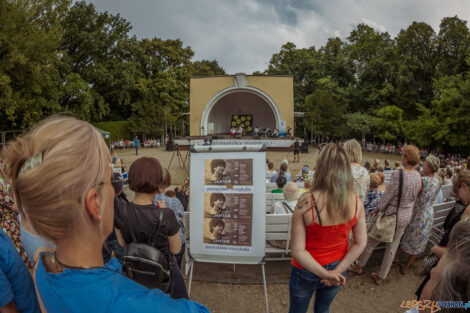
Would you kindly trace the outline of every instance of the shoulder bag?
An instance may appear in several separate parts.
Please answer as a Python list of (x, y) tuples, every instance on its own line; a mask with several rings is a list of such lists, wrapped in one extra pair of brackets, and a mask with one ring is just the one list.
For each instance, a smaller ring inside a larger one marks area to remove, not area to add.
[(402, 193), (403, 181), (403, 171), (401, 168), (399, 171), (399, 184), (398, 195), (397, 210), (395, 213), (385, 216), (385, 213), (380, 213), (375, 224), (372, 228), (369, 233), (369, 237), (378, 241), (387, 243), (389, 242), (393, 242), (395, 238), (396, 229), (397, 225), (397, 216), (400, 205)]
[(159, 219), (159, 223), (157, 231), (148, 244), (138, 242), (134, 234), (132, 226), (127, 214), (127, 205), (124, 210), (130, 233), (132, 237), (132, 242), (126, 246), (124, 250), (123, 267), (122, 269), (124, 274), (129, 278), (145, 286), (150, 289), (158, 288), (165, 292), (168, 292), (171, 280), (171, 276), (169, 266), (169, 256), (164, 255), (159, 249), (155, 248), (155, 244), (163, 221), (163, 209), (160, 209)]

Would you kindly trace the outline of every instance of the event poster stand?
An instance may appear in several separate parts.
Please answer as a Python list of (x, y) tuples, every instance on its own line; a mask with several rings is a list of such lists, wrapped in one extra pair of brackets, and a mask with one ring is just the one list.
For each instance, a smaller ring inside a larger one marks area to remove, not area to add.
[(264, 145), (249, 145), (245, 146), (234, 145), (230, 146), (191, 146), (190, 205), (190, 251), (189, 264), (190, 272), (188, 293), (190, 293), (194, 266), (194, 262), (200, 262), (234, 264), (261, 264), (264, 286), (266, 309), (268, 313), (268, 299), (264, 265), (265, 261), (265, 230), (266, 226), (265, 205), (265, 170), (266, 150)]

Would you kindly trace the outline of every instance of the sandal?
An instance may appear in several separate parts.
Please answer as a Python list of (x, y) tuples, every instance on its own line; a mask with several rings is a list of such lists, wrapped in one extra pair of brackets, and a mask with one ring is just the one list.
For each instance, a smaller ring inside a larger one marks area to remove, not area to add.
[(382, 284), (382, 278), (381, 278), (375, 273), (371, 273), (371, 275), (370, 275), (372, 279), (373, 279), (375, 284), (379, 286)]

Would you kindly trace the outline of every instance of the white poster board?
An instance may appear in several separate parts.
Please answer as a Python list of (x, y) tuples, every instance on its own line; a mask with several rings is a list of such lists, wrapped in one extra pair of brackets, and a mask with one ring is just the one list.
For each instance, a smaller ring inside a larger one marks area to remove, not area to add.
[(265, 248), (265, 168), (266, 153), (263, 145), (254, 146), (204, 146), (192, 148), (190, 184), (191, 188), (190, 199), (190, 252), (195, 261), (200, 262), (227, 263), (232, 264), (258, 264), (264, 262)]

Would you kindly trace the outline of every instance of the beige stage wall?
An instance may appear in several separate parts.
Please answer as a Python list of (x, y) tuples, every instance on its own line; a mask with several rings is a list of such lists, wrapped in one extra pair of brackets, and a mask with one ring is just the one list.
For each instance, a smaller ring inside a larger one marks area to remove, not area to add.
[[(259, 102), (266, 103), (266, 109), (270, 109), (278, 122), (276, 126), (279, 126), (279, 119), (286, 122), (286, 128), (290, 127), (294, 129), (294, 109), (293, 78), (290, 76), (272, 76), (235, 74), (235, 75), (200, 77), (193, 77), (190, 81), (190, 136), (197, 136), (206, 135), (209, 133), (202, 133), (208, 130), (202, 128), (207, 125), (209, 113), (219, 104), (219, 112), (220, 106), (227, 99), (234, 99), (238, 93), (241, 100), (259, 96)], [(242, 108), (237, 111), (237, 107), (232, 103), (227, 105), (227, 115), (240, 113), (245, 114), (251, 114), (246, 107), (240, 106)], [(256, 125), (256, 116), (254, 124)]]

